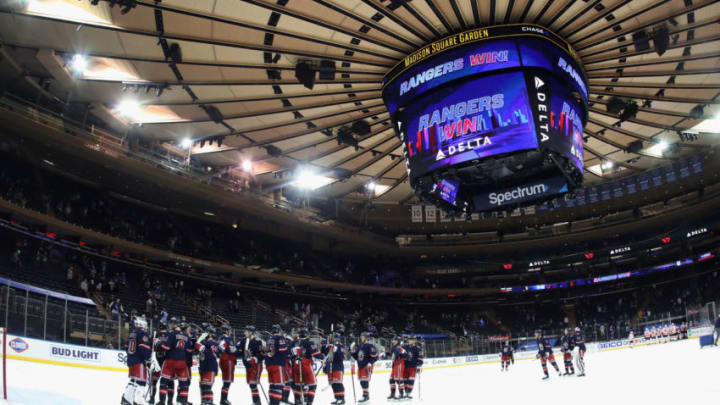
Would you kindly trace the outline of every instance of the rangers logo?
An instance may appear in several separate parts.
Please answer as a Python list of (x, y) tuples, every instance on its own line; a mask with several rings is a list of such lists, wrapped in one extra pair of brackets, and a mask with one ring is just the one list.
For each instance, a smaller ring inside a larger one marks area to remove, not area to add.
[(29, 348), (29, 344), (27, 342), (20, 338), (15, 338), (8, 343), (11, 348), (17, 353), (21, 353), (25, 351)]

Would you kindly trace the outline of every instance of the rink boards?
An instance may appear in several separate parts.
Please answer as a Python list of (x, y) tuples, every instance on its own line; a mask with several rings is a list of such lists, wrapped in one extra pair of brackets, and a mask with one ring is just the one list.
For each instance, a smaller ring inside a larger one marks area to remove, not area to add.
[[(122, 351), (73, 345), (23, 337), (7, 334), (7, 358), (13, 360), (68, 367), (106, 371), (127, 372), (126, 362), (126, 353)], [(423, 369), (428, 370), (494, 363), (500, 363), (499, 354), (488, 354), (486, 355), (474, 355), (425, 359)], [(656, 340), (646, 344), (642, 339), (637, 339), (632, 343), (627, 339), (587, 344), (588, 352), (602, 352), (660, 343)], [(389, 373), (392, 367), (391, 361), (382, 359), (376, 362), (373, 373)], [(537, 351), (515, 352), (514, 360), (524, 360), (535, 359)], [(245, 369), (239, 361), (235, 374), (236, 378), (245, 378)], [(350, 362), (346, 360), (345, 365), (346, 374), (350, 374), (351, 366)], [(697, 334), (689, 333), (690, 339), (698, 339)], [(193, 374), (197, 375), (197, 366), (193, 365)], [(314, 367), (319, 366), (319, 361)]]
[[(541, 363), (534, 359), (535, 352), (521, 352), (508, 372), (501, 372), (498, 355), (468, 356), (449, 358), (426, 359), (425, 372), (417, 376), (415, 400), (410, 403), (433, 405), (476, 403), (531, 403), (535, 405), (556, 405), (578, 397), (583, 405), (644, 402), (655, 404), (714, 403), (720, 396), (720, 386), (717, 382), (717, 366), (720, 362), (720, 348), (700, 349), (696, 339), (666, 344), (641, 344), (630, 346), (623, 340), (590, 345), (585, 361), (587, 377), (559, 377), (550, 366), (550, 380), (541, 380), (542, 372)], [(120, 351), (89, 348), (10, 336), (7, 365), (8, 401), (0, 401), (0, 405), (116, 405), (127, 382), (127, 371), (123, 364), (124, 354)], [(398, 402), (386, 401), (389, 385), (388, 361), (380, 360), (370, 383), (371, 405), (396, 405)], [(236, 378), (230, 390), (230, 401), (235, 404), (249, 404), (250, 392), (244, 378)], [(317, 380), (316, 405), (326, 405), (334, 398), (326, 377)], [(353, 390), (358, 398), (361, 393), (357, 377), (346, 373), (344, 381), (347, 404), (352, 404)], [(188, 398), (194, 403), (199, 403), (200, 393), (197, 377), (193, 377)], [(213, 387), (217, 404), (222, 386), (218, 378)], [(263, 377), (261, 385), (264, 391), (262, 404), (266, 405), (267, 379)], [(559, 368), (564, 368), (560, 352), (556, 351)], [(236, 376), (242, 377), (245, 371), (239, 367)], [(467, 401), (481, 395), (483, 401)]]

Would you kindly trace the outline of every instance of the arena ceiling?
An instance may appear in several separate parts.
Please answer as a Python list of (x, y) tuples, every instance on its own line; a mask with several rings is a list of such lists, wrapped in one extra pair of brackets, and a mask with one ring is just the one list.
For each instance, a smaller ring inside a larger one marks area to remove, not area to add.
[[(182, 148), (185, 139), (196, 162), (241, 173), (246, 170), (267, 191), (287, 185), (299, 171), (315, 171), (319, 176), (315, 195), (333, 198), (368, 199), (364, 185), (375, 183), (375, 201), (404, 202), (412, 200), (399, 140), (393, 133), (381, 96), (382, 76), (407, 54), (436, 39), (474, 27), (521, 22), (543, 25), (568, 40), (581, 57), (588, 75), (591, 106), (585, 133), (586, 182), (599, 182), (661, 165), (678, 156), (693, 154), (717, 142), (720, 107), (720, 0), (165, 0), (159, 1), (101, 0), (12, 0), (0, 9), (0, 36), (4, 55), (61, 99), (91, 104), (93, 113), (105, 117), (120, 131), (131, 129), (142, 137)], [(302, 86), (294, 76), (297, 62), (333, 60), (337, 70), (334, 80), (316, 80), (312, 90)], [(660, 56), (651, 42), (648, 49), (638, 50), (631, 35), (639, 31), (651, 32), (664, 24), (669, 29), (669, 48)], [(362, 118), (371, 125), (370, 133), (356, 137), (359, 145), (337, 144), (337, 130)], [(614, 95), (638, 103), (637, 116), (620, 123), (618, 115), (607, 112), (607, 103)], [(630, 154), (628, 144), (642, 140), (642, 150)], [(339, 167), (352, 177), (342, 181), (334, 177)]]

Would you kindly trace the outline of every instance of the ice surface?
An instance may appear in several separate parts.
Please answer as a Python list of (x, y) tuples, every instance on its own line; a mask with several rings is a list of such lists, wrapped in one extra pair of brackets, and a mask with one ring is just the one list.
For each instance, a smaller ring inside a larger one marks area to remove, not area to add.
[[(679, 342), (586, 354), (586, 377), (559, 377), (550, 366), (551, 378), (543, 382), (540, 363), (536, 360), (518, 360), (508, 372), (501, 372), (499, 363), (468, 365), (425, 370), (416, 385), (413, 400), (392, 403), (417, 403), (445, 405), (456, 404), (578, 404), (665, 404), (720, 403), (720, 349), (714, 347), (700, 350), (697, 339)], [(119, 404), (122, 391), (126, 383), (126, 373), (60, 366), (15, 360), (7, 360), (9, 402), (0, 402), (15, 405), (80, 405)], [(371, 383), (371, 405), (386, 404), (389, 389), (387, 373), (375, 373)], [(232, 385), (229, 399), (235, 405), (250, 404), (250, 394), (244, 379), (239, 379)], [(315, 404), (321, 405), (329, 404), (334, 398), (325, 378), (320, 376)], [(194, 376), (189, 401), (199, 405), (198, 379)], [(348, 374), (345, 379), (346, 402), (353, 403), (351, 380)], [(215, 403), (219, 402), (221, 383), (218, 378), (214, 387)], [(361, 391), (356, 378), (356, 395), (360, 399)], [(263, 376), (263, 385), (267, 391), (267, 380)]]

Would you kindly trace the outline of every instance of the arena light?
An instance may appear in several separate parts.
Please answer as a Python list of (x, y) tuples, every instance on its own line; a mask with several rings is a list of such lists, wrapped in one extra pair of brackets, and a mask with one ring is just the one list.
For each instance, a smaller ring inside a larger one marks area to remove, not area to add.
[(611, 161), (604, 161), (601, 165), (601, 169), (604, 171), (610, 170), (614, 167), (614, 163)]
[(376, 183), (371, 181), (372, 182), (367, 183), (366, 186), (367, 190), (371, 192), (374, 192), (377, 186), (377, 184)]
[(659, 141), (659, 142), (655, 144), (649, 148), (647, 150), (648, 153), (655, 156), (663, 156), (663, 153), (668, 149), (669, 145), (666, 141)]
[(192, 144), (192, 140), (189, 138), (184, 138), (181, 142), (181, 147), (184, 149), (188, 149), (190, 148)]
[(584, 256), (587, 260), (590, 260), (594, 258), (594, 253), (592, 252), (587, 252), (589, 253), (585, 253)]
[(513, 266), (511, 263), (506, 263), (508, 264), (503, 264), (503, 268), (506, 270), (511, 270)]
[(669, 244), (671, 242), (671, 238), (668, 236), (661, 238), (661, 242), (664, 244)]
[(242, 164), (241, 166), (243, 171), (247, 172), (251, 172), (252, 170), (253, 165), (251, 161), (249, 160), (243, 160)]
[(125, 99), (120, 102), (115, 109), (119, 115), (132, 120), (136, 119), (140, 115), (142, 111), (139, 103), (135, 100), (129, 99)]
[(298, 174), (293, 184), (297, 187), (301, 189), (310, 190), (314, 190), (328, 184), (334, 180), (330, 178), (325, 176), (323, 176), (313, 172), (309, 169), (302, 169)]
[(83, 75), (87, 69), (88, 65), (88, 61), (83, 55), (79, 54), (75, 54), (72, 58), (70, 62), (70, 66), (73, 72), (79, 75)]
[(704, 120), (700, 123), (692, 128), (690, 129), (700, 133), (704, 132), (711, 133), (720, 133), (720, 113), (713, 118)]

